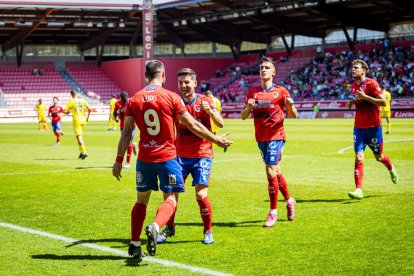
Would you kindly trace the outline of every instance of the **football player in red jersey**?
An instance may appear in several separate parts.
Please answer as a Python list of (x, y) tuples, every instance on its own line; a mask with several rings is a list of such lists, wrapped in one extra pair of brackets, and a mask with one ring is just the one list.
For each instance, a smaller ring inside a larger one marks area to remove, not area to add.
[[(124, 122), (126, 107), (128, 99), (128, 94), (125, 90), (120, 93), (120, 99), (116, 101), (114, 108), (114, 111), (113, 116), (115, 121), (118, 122), (118, 117), (120, 121), (120, 128), (121, 134), (122, 134), (124, 127)], [(133, 151), (136, 156), (137, 154), (137, 146), (136, 142), (133, 142), (133, 141), (135, 134), (135, 128), (134, 128), (131, 139), (130, 143), (127, 149), (127, 159), (125, 163), (123, 163), (123, 168), (129, 168), (130, 166), (130, 161), (132, 154)]]
[(53, 97), (53, 105), (49, 107), (48, 113), (48, 117), (51, 118), (53, 131), (56, 136), (56, 141), (55, 145), (59, 145), (60, 144), (61, 136), (63, 133), (61, 127), (61, 118), (59, 114), (64, 112), (63, 108), (62, 107), (58, 105), (58, 101), (59, 101), (57, 97)]
[(271, 227), (275, 225), (278, 217), (277, 212), (277, 207), (278, 191), (280, 189), (287, 203), (286, 207), (288, 220), (293, 220), (295, 216), (294, 206), (296, 202), (294, 198), (290, 196), (288, 189), (287, 183), (282, 173), (279, 163), (281, 159), (286, 138), (283, 126), (284, 120), (284, 108), (290, 117), (296, 118), (297, 112), (292, 99), (289, 93), (284, 87), (278, 86), (273, 83), (273, 78), (276, 73), (275, 63), (272, 58), (266, 57), (262, 57), (260, 61), (260, 73), (261, 85), (250, 89), (247, 95), (244, 107), (241, 112), (241, 116), (243, 120), (247, 119), (251, 113), (253, 114), (255, 130), (255, 136), (265, 164), (268, 183), (268, 192), (270, 200), (270, 210), (266, 221), (263, 227)]
[(373, 79), (365, 77), (369, 67), (365, 61), (357, 59), (352, 62), (352, 75), (355, 80), (352, 85), (352, 94), (356, 97), (347, 103), (348, 109), (355, 105), (356, 113), (354, 123), (354, 146), (355, 158), (354, 175), (356, 190), (348, 193), (348, 197), (361, 200), (363, 197), (362, 188), (362, 184), (364, 173), (363, 165), (364, 153), (367, 144), (372, 151), (377, 161), (383, 163), (389, 171), (392, 182), (396, 184), (398, 181), (398, 175), (389, 157), (383, 153), (383, 146), (382, 125), (380, 115), (380, 106), (386, 106), (386, 99), (378, 83)]
[[(128, 252), (132, 257), (142, 261), (141, 243), (140, 237), (145, 219), (147, 207), (152, 190), (156, 191), (160, 188), (164, 195), (164, 200), (159, 207), (154, 221), (145, 227), (145, 232), (147, 236), (147, 249), (149, 254), (153, 256), (156, 252), (157, 238), (160, 227), (166, 224), (175, 211), (177, 193), (184, 192), (184, 183), (180, 166), (177, 160), (174, 129), (174, 120), (177, 116), (191, 131), (223, 148), (229, 147), (233, 143), (222, 136), (215, 136), (202, 124), (196, 121), (187, 111), (180, 97), (176, 94), (161, 87), (165, 82), (165, 69), (163, 63), (157, 60), (151, 60), (146, 63), (145, 76), (149, 84), (130, 98), (127, 104), (124, 129), (118, 145), (117, 156), (112, 169), (113, 176), (120, 181), (123, 157), (131, 139), (134, 123), (138, 126), (140, 133), (139, 148), (136, 173), (137, 200), (131, 211), (131, 241)], [(158, 185), (158, 178), (161, 184)]]
[[(212, 208), (207, 194), (212, 164), (212, 144), (211, 142), (196, 135), (192, 132), (176, 117), (175, 125), (177, 130), (176, 145), (179, 164), (182, 166), (182, 171), (184, 182), (190, 173), (193, 179), (192, 186), (195, 186), (195, 195), (199, 208), (204, 227), (203, 231), (204, 235), (203, 244), (210, 244), (214, 243), (212, 232)], [(225, 125), (221, 116), (211, 98), (194, 92), (197, 84), (196, 75), (195, 71), (190, 68), (183, 68), (177, 72), (178, 84), (186, 109), (197, 121), (201, 123), (210, 131), (212, 131), (212, 123), (221, 128)], [(158, 237), (158, 243), (162, 243), (166, 241), (167, 237), (174, 236), (175, 232), (175, 226), (174, 224), (175, 212), (164, 229)]]

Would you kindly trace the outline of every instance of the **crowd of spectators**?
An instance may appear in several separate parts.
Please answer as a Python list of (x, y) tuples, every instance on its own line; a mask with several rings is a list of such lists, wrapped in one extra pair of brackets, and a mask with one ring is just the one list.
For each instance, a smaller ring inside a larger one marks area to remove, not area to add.
[(394, 98), (409, 97), (414, 96), (414, 45), (406, 46), (391, 46), (388, 38), (372, 44), (369, 50), (365, 51), (347, 51), (343, 50), (335, 52), (329, 51), (318, 51), (316, 57), (309, 63), (297, 71), (290, 74), (288, 78), (280, 84), (284, 86), (291, 92), (295, 100), (340, 100), (347, 99), (351, 93), (350, 89), (352, 81), (351, 66), (352, 60), (358, 58), (366, 61), (370, 67), (368, 76), (377, 80), (380, 84), (384, 84), (392, 94)]
[[(371, 68), (366, 76), (376, 79), (380, 84), (384, 84), (392, 94), (393, 98), (414, 97), (414, 44), (392, 44), (388, 37), (384, 39), (373, 41), (365, 47), (357, 47), (364, 50), (324, 50), (321, 46), (317, 47), (316, 57), (296, 71), (290, 73), (286, 79), (278, 84), (287, 88), (295, 100), (303, 101), (336, 100), (345, 100), (349, 98), (351, 93), (351, 85), (353, 81), (351, 72), (352, 62), (355, 58), (365, 60)], [(259, 84), (248, 79), (250, 75), (258, 75), (257, 64), (249, 66), (242, 64), (234, 64), (224, 71), (216, 70), (216, 78), (228, 77), (226, 81), (217, 86), (213, 84), (209, 89), (213, 90), (223, 103), (230, 102), (244, 102), (244, 94), (251, 86)], [(283, 62), (279, 59), (278, 66), (283, 66)]]

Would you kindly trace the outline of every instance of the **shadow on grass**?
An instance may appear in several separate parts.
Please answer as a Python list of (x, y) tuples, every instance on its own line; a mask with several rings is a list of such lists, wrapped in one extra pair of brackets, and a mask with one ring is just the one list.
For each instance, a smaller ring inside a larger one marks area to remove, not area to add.
[(109, 246), (112, 248), (123, 248), (128, 246), (130, 242), (130, 240), (128, 239), (121, 239), (113, 238), (109, 238), (107, 239), (97, 239), (81, 240), (77, 241), (66, 246), (68, 248), (76, 245), (88, 243), (94, 244), (102, 242), (109, 242), (113, 243), (113, 242), (122, 244), (123, 245), (115, 246)]
[[(342, 203), (347, 204), (356, 202), (360, 202), (360, 200), (353, 199), (347, 198), (343, 198), (341, 199), (306, 199), (302, 200), (300, 199), (296, 199), (296, 202), (299, 203), (317, 203), (321, 202), (330, 203)], [(379, 197), (381, 196), (373, 195), (371, 196), (365, 196), (364, 199), (371, 198)], [(284, 200), (282, 200), (278, 202), (287, 202)], [(269, 202), (269, 200), (264, 200), (264, 202)]]
[(66, 255), (46, 254), (42, 254), (40, 255), (32, 255), (33, 260), (34, 259), (39, 259), (60, 260), (122, 260), (127, 259), (126, 257), (118, 256), (111, 256), (91, 255)]
[(112, 166), (101, 166), (99, 167), (76, 167), (74, 168), (78, 170), (89, 169), (112, 169)]
[[(251, 221), (231, 222), (213, 222), (213, 226), (222, 227), (257, 227), (257, 223), (262, 223), (262, 221), (258, 221), (260, 220), (256, 221)], [(202, 227), (203, 225), (203, 223), (199, 222), (179, 222), (174, 224), (177, 224), (175, 225), (192, 226), (198, 226)]]
[(125, 265), (128, 266), (147, 266), (147, 264), (143, 264), (136, 258), (125, 257), (119, 256), (112, 256), (90, 255), (66, 255), (46, 254), (42, 254), (40, 255), (32, 255), (31, 257), (34, 259), (58, 260), (62, 261), (62, 260), (66, 261), (79, 260), (89, 260), (93, 261), (95, 260), (99, 261), (114, 260), (125, 260)]
[(63, 161), (66, 160), (70, 160), (72, 159), (60, 158), (38, 158), (33, 160), (42, 161), (55, 161), (59, 160)]

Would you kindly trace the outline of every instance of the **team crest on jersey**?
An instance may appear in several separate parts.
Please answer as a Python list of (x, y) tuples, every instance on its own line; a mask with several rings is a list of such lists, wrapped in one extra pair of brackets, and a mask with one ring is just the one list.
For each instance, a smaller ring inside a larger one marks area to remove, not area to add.
[(194, 109), (196, 112), (200, 112), (201, 108), (201, 106), (199, 105), (194, 105)]
[(143, 181), (143, 177), (141, 172), (139, 171), (137, 171), (136, 176), (136, 181), (137, 183), (141, 183)]
[(365, 90), (366, 86), (365, 84), (361, 86), (360, 90), (363, 91)]
[(202, 168), (206, 168), (208, 166), (208, 162), (206, 160), (202, 160), (200, 161), (200, 165)]
[(156, 91), (156, 87), (153, 87), (150, 86), (146, 87), (145, 91), (148, 92), (152, 92)]
[(278, 92), (272, 92), (272, 96), (273, 98), (277, 98), (279, 94)]
[(169, 184), (172, 185), (176, 185), (177, 183), (176, 179), (176, 175), (174, 174), (169, 174)]
[(258, 93), (254, 93), (253, 97), (254, 97), (255, 100), (256, 98)]

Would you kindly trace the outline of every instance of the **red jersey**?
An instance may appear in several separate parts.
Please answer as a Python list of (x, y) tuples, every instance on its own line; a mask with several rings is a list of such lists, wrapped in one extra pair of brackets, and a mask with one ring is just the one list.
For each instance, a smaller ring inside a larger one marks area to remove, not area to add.
[(273, 84), (266, 92), (261, 86), (251, 88), (248, 93), (246, 99), (245, 104), (247, 104), (248, 99), (252, 98), (255, 99), (255, 104), (252, 112), (254, 120), (256, 142), (262, 142), (276, 140), (286, 140), (285, 132), (283, 127), (284, 117), (285, 98), (290, 98), (290, 94), (284, 87), (278, 86)]
[(120, 98), (115, 104), (114, 111), (117, 112), (119, 120), (120, 120), (120, 128), (123, 129), (124, 127), (124, 121), (126, 108), (127, 104), (124, 104)]
[(175, 138), (174, 129), (174, 118), (180, 114), (184, 114), (186, 109), (180, 97), (176, 94), (157, 85), (148, 85), (131, 97), (127, 104), (125, 116), (133, 116), (134, 120), (140, 131), (139, 151), (138, 160), (145, 162), (163, 162), (176, 158), (176, 148), (174, 142)]
[(50, 105), (48, 113), (51, 114), (52, 119), (52, 123), (60, 122), (61, 121), (61, 117), (60, 117), (59, 113), (63, 113), (64, 110), (63, 109), (61, 106), (53, 106), (55, 105), (51, 106)]
[[(201, 158), (205, 157), (212, 158), (212, 146), (211, 142), (205, 139), (199, 137), (193, 133), (183, 124), (182, 124), (178, 118), (176, 118), (175, 123), (177, 131), (176, 145), (177, 151), (177, 155), (181, 157), (188, 158)], [(210, 105), (211, 108), (216, 108), (215, 107), (212, 101), (209, 97), (203, 95), (195, 94), (195, 97), (189, 102), (185, 104), (187, 111), (198, 121), (204, 125), (207, 129), (211, 131), (211, 125), (210, 116), (207, 111), (202, 108), (202, 100), (207, 101)]]
[[(356, 108), (356, 114), (354, 123), (354, 127), (359, 128), (368, 128), (380, 126), (382, 125), (380, 117), (380, 107), (369, 102), (364, 100), (359, 99), (354, 101)], [(352, 94), (355, 95), (357, 90), (361, 90), (367, 95), (376, 98), (383, 93), (378, 83), (374, 80), (369, 78), (365, 78), (359, 85), (355, 82), (353, 82), (352, 87)]]

